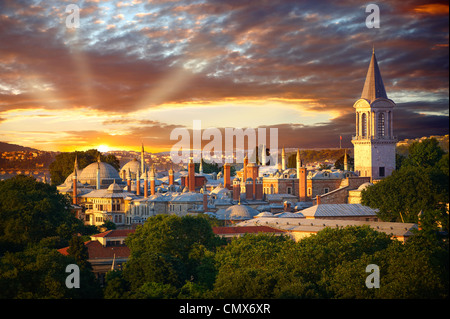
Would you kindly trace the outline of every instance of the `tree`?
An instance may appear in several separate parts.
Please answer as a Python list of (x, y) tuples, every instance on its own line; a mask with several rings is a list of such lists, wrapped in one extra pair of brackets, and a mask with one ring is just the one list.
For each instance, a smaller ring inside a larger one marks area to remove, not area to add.
[(90, 164), (95, 162), (98, 160), (98, 156), (100, 156), (100, 160), (107, 163), (111, 165), (119, 171), (120, 165), (119, 161), (114, 155), (110, 154), (105, 156), (95, 149), (92, 149), (87, 151), (79, 151), (66, 153), (66, 152), (58, 154), (55, 158), (55, 160), (50, 164), (49, 168), (51, 177), (51, 181), (53, 185), (59, 185), (63, 183), (67, 177), (73, 172), (74, 168), (75, 159), (76, 157), (79, 169), (83, 169)]
[(56, 250), (47, 248), (40, 245), (31, 245), (24, 250), (16, 253), (7, 252), (0, 260), (0, 294), (0, 298), (37, 299), (86, 298), (102, 298), (101, 289), (95, 281), (93, 273), (88, 270), (80, 271), (80, 288), (74, 289), (68, 289), (65, 282), (68, 275), (66, 272), (67, 265), (76, 263), (72, 257), (63, 255)]
[(67, 251), (69, 255), (75, 259), (76, 263), (81, 269), (85, 269), (92, 270), (92, 266), (91, 265), (88, 261), (89, 257), (88, 250), (80, 236), (73, 236), (69, 243), (69, 247)]
[[(338, 158), (335, 163), (334, 166), (336, 169), (344, 170), (344, 163), (345, 153), (344, 155)], [(353, 166), (354, 168), (354, 158), (353, 158), (347, 154), (348, 165), (348, 169), (351, 169)]]
[(404, 161), (403, 165), (408, 166), (429, 168), (427, 167), (434, 167), (441, 159), (444, 154), (444, 152), (440, 146), (438, 141), (434, 137), (429, 139), (425, 139), (419, 142), (417, 141), (413, 143), (409, 146), (408, 153), (409, 153), (407, 157)]
[(130, 257), (124, 268), (123, 278), (130, 283), (131, 293), (137, 293), (145, 283), (156, 283), (173, 286), (179, 289), (188, 281), (207, 287), (212, 286), (215, 274), (215, 270), (212, 260), (216, 246), (224, 243), (215, 236), (207, 219), (200, 217), (194, 217), (190, 216), (180, 217), (173, 215), (158, 215), (147, 220), (145, 224), (137, 228), (135, 232), (127, 238), (126, 243), (130, 250)]
[(421, 210), (425, 212), (436, 210), (443, 211), (448, 200), (448, 179), (439, 171), (434, 168), (404, 167), (401, 170), (394, 171), (392, 175), (387, 177), (374, 185), (362, 191), (362, 204), (380, 210), (377, 214), (379, 218), (385, 221), (412, 222), (418, 223), (418, 215)]
[(27, 244), (40, 242), (43, 238), (57, 236), (62, 240), (68, 241), (74, 233), (79, 232), (83, 227), (82, 222), (73, 215), (70, 211), (70, 203), (67, 198), (58, 192), (55, 187), (44, 183), (38, 182), (33, 178), (22, 175), (18, 175), (10, 179), (4, 181), (0, 181), (0, 255), (6, 251), (16, 251), (23, 250)]

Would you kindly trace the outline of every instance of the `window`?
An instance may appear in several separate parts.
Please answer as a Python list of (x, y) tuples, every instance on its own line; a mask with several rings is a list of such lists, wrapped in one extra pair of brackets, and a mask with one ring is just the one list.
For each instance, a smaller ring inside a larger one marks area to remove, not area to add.
[(384, 177), (385, 175), (385, 167), (379, 167), (379, 177)]
[(325, 194), (329, 192), (329, 188), (324, 188), (324, 194)]
[(361, 124), (362, 126), (362, 134), (360, 134), (364, 137), (368, 136), (367, 135), (367, 117), (365, 113), (363, 113), (362, 116)]
[(378, 118), (378, 136), (382, 137), (385, 136), (385, 114), (383, 113), (379, 113)]
[(292, 188), (290, 187), (287, 188), (287, 193), (290, 194), (291, 194), (292, 190)]

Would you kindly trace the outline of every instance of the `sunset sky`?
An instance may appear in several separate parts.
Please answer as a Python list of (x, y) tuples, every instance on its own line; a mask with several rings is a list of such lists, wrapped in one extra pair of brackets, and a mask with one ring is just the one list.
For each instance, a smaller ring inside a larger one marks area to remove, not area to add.
[[(71, 151), (92, 148), (138, 150), (143, 142), (148, 152), (168, 151), (175, 142), (168, 139), (172, 130), (179, 127), (191, 128), (193, 120), (202, 120), (202, 128), (249, 127), (279, 128), (279, 146), (302, 148), (338, 147), (341, 134), (344, 147), (351, 147), (351, 136), (355, 134), (354, 102), (360, 97), (374, 45), (387, 94), (397, 105), (394, 111), (394, 134), (400, 139), (449, 134), (449, 36), (448, 1), (388, 1), (366, 2), (351, 0), (334, 1), (210, 0), (56, 1), (0, 0), (0, 141), (52, 151)], [(376, 3), (380, 9), (380, 29), (367, 29), (365, 8), (370, 3)], [(66, 28), (66, 6), (72, 3), (80, 7), (80, 28)]]

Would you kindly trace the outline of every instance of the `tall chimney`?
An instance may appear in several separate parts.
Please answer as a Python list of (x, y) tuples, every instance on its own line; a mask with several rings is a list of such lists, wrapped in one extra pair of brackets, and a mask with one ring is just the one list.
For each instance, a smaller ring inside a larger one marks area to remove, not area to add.
[(195, 192), (195, 165), (191, 157), (189, 164), (188, 165), (188, 186), (189, 192)]
[(263, 179), (261, 177), (257, 177), (256, 182), (256, 188), (255, 199), (258, 200), (263, 200)]
[(230, 165), (229, 163), (225, 163), (223, 166), (224, 174), (224, 188), (230, 189), (231, 191), (230, 171)]
[(248, 159), (248, 155), (247, 153), (244, 159), (243, 174), (243, 182), (245, 183), (247, 179), (248, 175), (247, 177), (247, 171)]
[(249, 200), (253, 200), (253, 183), (254, 183), (251, 177), (248, 177), (246, 181), (246, 199)]
[(306, 201), (307, 199), (307, 171), (306, 167), (300, 167), (299, 169), (298, 167), (299, 175), (298, 177), (299, 181), (299, 200), (302, 201)]
[(240, 183), (240, 179), (237, 177), (236, 176), (233, 180), (233, 200), (238, 201), (240, 197), (240, 192), (241, 188)]
[(174, 172), (172, 167), (169, 171), (169, 185), (174, 185)]
[(150, 178), (149, 176), (150, 182), (150, 189), (151, 195), (154, 195), (155, 193), (155, 170), (153, 165), (152, 164), (152, 168), (150, 172)]

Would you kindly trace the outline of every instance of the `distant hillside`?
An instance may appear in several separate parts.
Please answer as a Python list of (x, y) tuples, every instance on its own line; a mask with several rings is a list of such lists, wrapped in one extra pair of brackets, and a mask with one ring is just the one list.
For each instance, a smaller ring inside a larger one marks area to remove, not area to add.
[(4, 152), (23, 151), (28, 151), (32, 152), (33, 151), (37, 151), (37, 149), (26, 147), (14, 144), (10, 144), (5, 142), (0, 142), (0, 152)]

